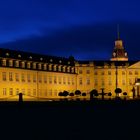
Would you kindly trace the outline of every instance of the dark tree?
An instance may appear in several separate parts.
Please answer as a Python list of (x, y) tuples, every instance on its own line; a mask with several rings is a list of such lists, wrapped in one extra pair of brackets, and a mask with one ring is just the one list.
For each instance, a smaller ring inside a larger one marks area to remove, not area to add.
[(69, 96), (73, 97), (74, 95), (74, 93), (70, 93)]
[(82, 93), (82, 96), (86, 96), (86, 93)]
[(59, 96), (63, 96), (63, 92), (59, 92), (58, 95)]
[(64, 91), (63, 94), (64, 97), (66, 97), (70, 94), (69, 93), (68, 91)]
[(108, 93), (109, 99), (111, 99), (112, 93), (110, 92)]
[(90, 100), (91, 100), (95, 97), (93, 96), (98, 96), (98, 93), (96, 89), (92, 89), (94, 90), (90, 91)]
[(81, 95), (81, 91), (80, 90), (76, 90), (75, 93), (76, 96), (80, 96)]
[(119, 97), (119, 95), (122, 91), (122, 89), (121, 88), (117, 88), (115, 89), (116, 97)]
[(123, 92), (124, 98), (124, 100), (126, 100), (127, 92)]

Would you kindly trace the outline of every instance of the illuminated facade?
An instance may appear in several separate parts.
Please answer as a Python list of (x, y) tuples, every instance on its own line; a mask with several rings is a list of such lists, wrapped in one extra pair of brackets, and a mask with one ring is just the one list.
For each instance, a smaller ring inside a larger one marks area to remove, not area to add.
[[(0, 48), (0, 100), (6, 100), (18, 99), (17, 94), (22, 93), (24, 94), (24, 100), (53, 99), (59, 99), (58, 93), (65, 90), (69, 92), (69, 93), (73, 93), (77, 90), (87, 93), (86, 97), (79, 97), (81, 98), (85, 98), (89, 99), (89, 92), (95, 88), (100, 94), (103, 88), (105, 93), (112, 92), (112, 97), (116, 96), (114, 91), (117, 87), (122, 89), (121, 97), (123, 92), (127, 92), (127, 96), (132, 97), (132, 89), (134, 88), (136, 92), (136, 96), (140, 96), (140, 87), (138, 82), (140, 77), (140, 61), (128, 61), (128, 57), (127, 53), (124, 49), (122, 40), (118, 39), (115, 43), (115, 47), (111, 57), (110, 61), (77, 61), (72, 57), (67, 58), (50, 56), (36, 54), (24, 52), (5, 49)], [(72, 98), (68, 96), (67, 98)]]

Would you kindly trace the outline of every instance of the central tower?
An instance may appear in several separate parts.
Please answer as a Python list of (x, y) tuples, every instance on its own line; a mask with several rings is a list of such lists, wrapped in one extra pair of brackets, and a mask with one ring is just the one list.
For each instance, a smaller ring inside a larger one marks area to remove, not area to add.
[(118, 24), (117, 30), (118, 38), (115, 42), (115, 46), (112, 54), (112, 58), (109, 60), (114, 61), (128, 61), (128, 56), (126, 51), (125, 50), (123, 46), (123, 42), (120, 38), (119, 26)]

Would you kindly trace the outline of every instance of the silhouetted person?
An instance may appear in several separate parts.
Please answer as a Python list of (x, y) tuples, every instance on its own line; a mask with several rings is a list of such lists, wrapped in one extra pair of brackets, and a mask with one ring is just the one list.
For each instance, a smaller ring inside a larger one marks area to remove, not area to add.
[(19, 93), (19, 103), (22, 103), (23, 101), (23, 94), (21, 93)]

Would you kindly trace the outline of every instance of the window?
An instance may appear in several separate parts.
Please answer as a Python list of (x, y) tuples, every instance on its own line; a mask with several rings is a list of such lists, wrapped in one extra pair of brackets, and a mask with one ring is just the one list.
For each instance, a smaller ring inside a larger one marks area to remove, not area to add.
[(79, 81), (79, 85), (82, 85), (82, 78), (80, 76)]
[(104, 71), (103, 72), (102, 70), (101, 75), (104, 75)]
[(72, 78), (72, 85), (74, 85), (74, 78)]
[(90, 85), (90, 80), (89, 76), (86, 80), (86, 84), (89, 85)]
[(66, 72), (66, 68), (64, 66), (63, 68), (63, 72)]
[(52, 84), (52, 78), (53, 77), (49, 76), (49, 84)]
[(96, 78), (95, 80), (95, 86), (99, 85), (98, 84), (98, 80)]
[(25, 82), (25, 77), (23, 73), (21, 76), (21, 81), (24, 82)]
[(79, 70), (79, 74), (82, 74), (82, 70)]
[(47, 77), (48, 76), (44, 75), (44, 83), (47, 83)]
[(49, 96), (52, 96), (52, 90), (49, 90)]
[(68, 66), (67, 68), (67, 72), (70, 72), (70, 68)]
[(129, 75), (132, 75), (132, 73), (133, 72), (129, 71)]
[(22, 89), (22, 93), (25, 94), (25, 89)]
[(49, 70), (51, 71), (52, 70), (52, 66), (50, 64), (49, 66)]
[(15, 73), (15, 79), (18, 83), (19, 79), (19, 74), (17, 73)]
[(94, 75), (98, 75), (98, 72), (96, 71), (95, 70)]
[(6, 66), (6, 60), (4, 58), (2, 61), (2, 66)]
[(87, 70), (86, 73), (89, 74), (90, 74), (90, 70)]
[(31, 91), (32, 90), (28, 89), (27, 94), (29, 97), (31, 95)]
[(31, 69), (29, 68), (31, 68), (31, 63), (29, 61), (27, 64), (27, 68)]
[(9, 81), (13, 81), (13, 76), (12, 72), (9, 72)]
[(58, 70), (56, 68), (56, 64), (53, 68), (54, 71)]
[(9, 95), (13, 95), (13, 88), (10, 88), (9, 91)]
[(42, 75), (39, 75), (38, 78), (39, 79), (39, 83), (43, 82), (42, 81)]
[(58, 71), (61, 72), (61, 66), (58, 66)]
[(54, 90), (54, 96), (57, 96), (57, 90)]
[(22, 68), (25, 68), (25, 62), (22, 62), (21, 65)]
[(30, 78), (30, 74), (27, 74), (27, 81), (30, 82), (31, 82)]
[(57, 84), (57, 79), (55, 75), (54, 78), (54, 84)]
[(138, 75), (138, 71), (135, 71), (135, 75)]
[(47, 65), (45, 63), (43, 66), (44, 71), (45, 70), (47, 70)]
[(104, 84), (104, 79), (101, 79), (101, 86), (104, 86), (105, 82)]
[(17, 88), (16, 91), (16, 95), (19, 94), (19, 88)]
[(33, 81), (35, 84), (36, 80), (36, 75), (34, 73), (33, 77)]
[(33, 63), (33, 69), (36, 69), (36, 63)]
[(111, 71), (108, 71), (108, 75), (111, 75)]
[(126, 72), (122, 71), (122, 75), (125, 75), (125, 73)]
[(38, 64), (38, 69), (41, 70), (42, 68), (42, 64)]
[(2, 77), (3, 81), (6, 81), (6, 72), (2, 72)]
[(129, 85), (132, 85), (132, 79), (129, 79)]
[(63, 77), (63, 84), (66, 84), (66, 79), (67, 78)]
[(68, 85), (70, 85), (70, 78), (68, 76)]
[(36, 96), (36, 89), (33, 89), (33, 96)]
[(111, 77), (109, 77), (108, 85), (112, 85)]
[(58, 81), (60, 85), (61, 83), (61, 77), (58, 77)]
[(124, 86), (125, 84), (125, 80), (123, 78), (122, 83)]
[(6, 96), (7, 92), (6, 88), (3, 88), (3, 95)]
[(13, 65), (13, 60), (9, 60), (9, 66), (12, 67)]
[(19, 61), (15, 61), (15, 67), (19, 67)]

